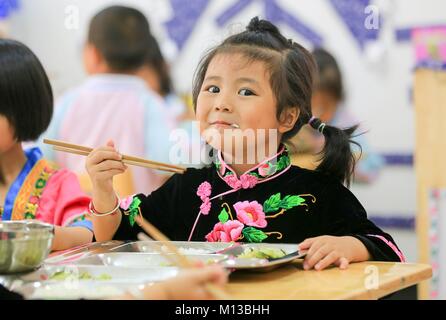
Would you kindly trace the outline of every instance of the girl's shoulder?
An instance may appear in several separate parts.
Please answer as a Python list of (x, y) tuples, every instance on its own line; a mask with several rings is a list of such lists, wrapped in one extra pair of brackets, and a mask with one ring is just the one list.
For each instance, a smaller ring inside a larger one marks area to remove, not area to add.
[(347, 198), (356, 198), (352, 192), (338, 179), (332, 176), (319, 171), (306, 169), (296, 166), (291, 166), (287, 177), (283, 177), (288, 181), (284, 183), (289, 185), (287, 187), (295, 189), (304, 189), (324, 196), (334, 196), (338, 195)]

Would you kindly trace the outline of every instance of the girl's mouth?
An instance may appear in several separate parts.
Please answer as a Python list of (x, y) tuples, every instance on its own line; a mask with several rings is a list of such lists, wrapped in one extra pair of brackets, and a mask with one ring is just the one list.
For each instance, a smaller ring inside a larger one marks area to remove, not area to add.
[(240, 126), (234, 123), (231, 123), (223, 121), (215, 121), (210, 123), (211, 126), (227, 128), (232, 128), (236, 129), (240, 128)]

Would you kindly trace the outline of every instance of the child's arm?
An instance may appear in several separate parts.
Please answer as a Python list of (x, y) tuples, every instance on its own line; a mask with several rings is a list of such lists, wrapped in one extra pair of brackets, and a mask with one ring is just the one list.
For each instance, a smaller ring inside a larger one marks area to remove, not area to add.
[(81, 245), (87, 243), (91, 242), (93, 238), (93, 233), (86, 228), (82, 227), (67, 227), (55, 226), (55, 232), (54, 236), (51, 250), (54, 251), (64, 250)]
[[(112, 141), (109, 141), (106, 147), (101, 147), (93, 150), (87, 158), (86, 164), (86, 168), (91, 180), (93, 188), (92, 195), (92, 201), (95, 211), (99, 213), (105, 213), (113, 210), (116, 206), (118, 199), (113, 187), (113, 176), (124, 173), (127, 168), (121, 161), (122, 157), (115, 149)], [(97, 241), (102, 241), (111, 240), (119, 226), (122, 216), (121, 212), (118, 208), (114, 214), (102, 216), (92, 216), (94, 234)]]

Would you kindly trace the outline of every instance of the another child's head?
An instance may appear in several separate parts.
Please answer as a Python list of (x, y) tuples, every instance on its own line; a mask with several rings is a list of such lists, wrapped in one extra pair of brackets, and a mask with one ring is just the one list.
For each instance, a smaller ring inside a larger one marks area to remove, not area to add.
[(171, 79), (169, 72), (169, 67), (163, 56), (158, 42), (154, 36), (152, 36), (148, 39), (147, 46), (147, 52), (144, 66), (139, 70), (141, 71), (137, 74), (141, 77), (146, 81), (150, 88), (159, 94), (159, 95), (164, 97), (168, 95), (173, 91), (173, 87)]
[(53, 109), (53, 96), (51, 86), (48, 78), (39, 60), (30, 49), (23, 44), (13, 40), (0, 39), (0, 155), (8, 150), (15, 144), (25, 141), (31, 141), (36, 140), (48, 127), (52, 117)]
[(323, 121), (327, 122), (331, 121), (339, 104), (344, 98), (344, 91), (342, 77), (337, 61), (329, 52), (321, 48), (317, 48), (312, 53), (318, 68), (318, 74), (315, 81), (312, 102), (312, 108), (313, 114), (317, 115)]
[(147, 52), (147, 47), (146, 43), (151, 36), (149, 24), (145, 16), (139, 11), (132, 8), (121, 6), (113, 6), (102, 10), (93, 17), (90, 24), (87, 44), (84, 51), (84, 62), (86, 69), (89, 74), (104, 73), (119, 73), (128, 74), (133, 73), (144, 64)]
[[(247, 30), (229, 37), (221, 44), (206, 54), (199, 64), (194, 80), (193, 91), (193, 99), (202, 132), (212, 128), (222, 132), (221, 136), (226, 139), (224, 132), (250, 129), (255, 131), (272, 129), (277, 131), (278, 142), (284, 142), (294, 136), (304, 124), (309, 123), (312, 119), (311, 102), (316, 66), (312, 55), (303, 47), (290, 39), (286, 39), (274, 25), (267, 21), (253, 18), (247, 27)], [(322, 126), (319, 120), (310, 123), (324, 133), (327, 141), (319, 170), (333, 174), (344, 182), (349, 180), (354, 159), (350, 152), (349, 133), (326, 125)], [(273, 144), (266, 135), (262, 143)], [(221, 140), (220, 146), (227, 142)]]

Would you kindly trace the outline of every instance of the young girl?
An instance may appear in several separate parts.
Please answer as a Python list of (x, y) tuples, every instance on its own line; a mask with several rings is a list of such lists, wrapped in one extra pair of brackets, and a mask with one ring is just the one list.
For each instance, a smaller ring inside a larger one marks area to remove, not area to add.
[[(220, 133), (223, 141), (214, 140), (210, 143), (219, 148), (214, 164), (204, 169), (188, 169), (184, 175), (175, 175), (163, 186), (148, 196), (141, 194), (119, 201), (112, 187), (112, 177), (126, 170), (111, 140), (106, 146), (95, 149), (88, 157), (86, 166), (94, 187), (91, 210), (96, 240), (121, 239), (134, 239), (142, 229), (138, 226), (138, 216), (142, 215), (174, 240), (265, 242), (299, 243), (299, 248), (308, 251), (304, 264), (305, 269), (313, 268), (320, 270), (332, 264), (345, 268), (348, 263), (367, 260), (404, 261), (403, 256), (390, 236), (382, 231), (367, 219), (365, 210), (354, 196), (342, 183), (349, 182), (354, 162), (349, 139), (354, 128), (343, 131), (325, 124), (311, 116), (311, 95), (315, 65), (310, 53), (298, 44), (283, 37), (277, 28), (268, 21), (253, 18), (245, 31), (230, 37), (207, 54), (200, 63), (195, 79), (193, 94), (197, 117), (204, 135), (211, 129)], [(324, 134), (326, 139), (321, 163), (315, 172), (291, 166), (286, 148), (281, 143), (275, 153), (253, 164), (233, 162), (232, 148), (221, 147), (233, 132), (250, 129), (260, 133), (262, 128), (277, 130), (277, 140), (260, 139), (255, 142), (257, 148), (285, 141), (294, 135), (306, 122)]]
[(36, 56), (24, 45), (16, 41), (0, 39), (0, 220), (36, 219), (56, 225), (52, 250), (62, 250), (92, 241), (92, 223), (84, 218), (90, 199), (81, 192), (76, 176), (65, 170), (60, 170), (53, 164), (42, 158), (42, 152), (37, 148), (23, 150), (21, 142), (36, 140), (47, 128), (51, 120), (53, 109), (53, 97), (49, 81), (41, 64)]

